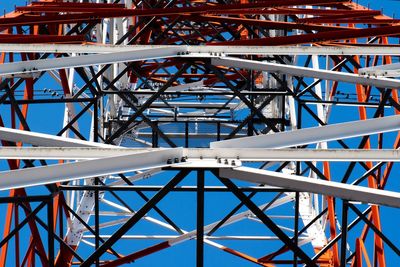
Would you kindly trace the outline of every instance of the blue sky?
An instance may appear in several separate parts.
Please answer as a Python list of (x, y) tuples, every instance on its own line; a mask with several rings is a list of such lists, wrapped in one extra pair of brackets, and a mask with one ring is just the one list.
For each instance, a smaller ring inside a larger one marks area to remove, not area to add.
[[(170, 255), (179, 255), (180, 252), (186, 254), (180, 259), (187, 262), (179, 262), (178, 266), (192, 266), (191, 259), (195, 258), (194, 243), (196, 241), (191, 241), (155, 254), (154, 255), (142, 260), (140, 266), (153, 266), (158, 263), (160, 259), (165, 259), (164, 265), (169, 266), (173, 264), (174, 258)], [(190, 216), (194, 216), (193, 212), (195, 205), (195, 200), (192, 194), (192, 198), (186, 197), (182, 194), (182, 198), (172, 202), (173, 196), (167, 198), (170, 201), (162, 202), (161, 207), (165, 207), (168, 211), (173, 210), (172, 213), (168, 212), (172, 217), (179, 216), (177, 209), (174, 208), (175, 203), (179, 203), (179, 210), (184, 212)], [(392, 16), (394, 12), (396, 17), (400, 18), (400, 2), (396, 1), (371, 1), (370, 7), (374, 9), (383, 9), (388, 16)], [(208, 266), (212, 266), (220, 263), (221, 256), (225, 255), (225, 254), (215, 249), (206, 246), (205, 249), (207, 257), (206, 261)], [(26, 1), (16, 0), (12, 1), (4, 1), (0, 2), (0, 12), (5, 9), (7, 12), (13, 10), (15, 5), (25, 5)], [(222, 211), (223, 215), (229, 209), (225, 206), (220, 206), (212, 210), (209, 210), (210, 217), (206, 220), (212, 221), (219, 217)], [(225, 259), (232, 259), (232, 261), (226, 260), (224, 266), (228, 266), (231, 264), (238, 263), (242, 266), (254, 266), (252, 263), (247, 265), (245, 261), (239, 261), (235, 258), (222, 257)], [(207, 195), (206, 200), (207, 201), (206, 206), (210, 207), (214, 204), (210, 202), (219, 202), (215, 195)], [(261, 252), (265, 250), (262, 247), (262, 243), (255, 243), (261, 245), (258, 247), (251, 247), (245, 248), (249, 251)], [(228, 196), (225, 200), (228, 205), (233, 207), (236, 202), (232, 196)], [(241, 229), (245, 232), (251, 233), (253, 230), (257, 229), (257, 231), (262, 230), (258, 224), (254, 224), (254, 229)], [(395, 225), (388, 225), (388, 227), (393, 228), (393, 233), (398, 234), (398, 229), (395, 229)], [(137, 247), (145, 247), (147, 243), (144, 241), (141, 243), (137, 243)], [(235, 229), (227, 227), (226, 233), (230, 232), (235, 233)], [(359, 0), (358, 2), (366, 6), (368, 5), (369, 1), (365, 1)], [(384, 209), (383, 213), (392, 213), (392, 209)], [(182, 225), (189, 229), (193, 229), (195, 225)], [(125, 248), (130, 252), (136, 248), (136, 244), (134, 247)], [(144, 224), (140, 224), (138, 229), (144, 229), (141, 227), (148, 227)], [(182, 224), (187, 223), (186, 218), (182, 218)], [(34, 107), (33, 110), (39, 110), (43, 107)], [(60, 125), (55, 125), (54, 128), (59, 128)], [(389, 253), (390, 249), (386, 249), (387, 253)], [(235, 247), (235, 242), (231, 242)], [(59, 117), (60, 113), (56, 116)], [(54, 114), (49, 116), (55, 116)], [(185, 199), (185, 201), (180, 200)]]

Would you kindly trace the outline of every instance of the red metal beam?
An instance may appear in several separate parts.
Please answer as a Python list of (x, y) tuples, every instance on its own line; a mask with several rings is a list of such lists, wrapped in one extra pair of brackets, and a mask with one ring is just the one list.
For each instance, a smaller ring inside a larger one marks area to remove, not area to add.
[(87, 14), (72, 14), (74, 15), (68, 14), (70, 15), (48, 15), (44, 16), (34, 15), (24, 15), (19, 17), (11, 18), (0, 18), (0, 27), (8, 27), (28, 25), (56, 24), (60, 24), (60, 23), (64, 24), (73, 23), (85, 22), (90, 23), (100, 23), (101, 18), (93, 18)]
[(84, 36), (77, 35), (71, 36), (46, 35), (33, 35), (27, 34), (29, 35), (17, 34), (0, 34), (0, 43), (82, 43), (84, 40)]
[(369, 15), (373, 16), (376, 15), (381, 15), (381, 11), (369, 10), (362, 10), (336, 9), (313, 9), (291, 8), (271, 8), (267, 9), (260, 9), (258, 10), (254, 9), (232, 10), (210, 12), (209, 14), (214, 14), (237, 15), (266, 15), (270, 14), (293, 15), (330, 15), (349, 14), (347, 15), (356, 14)]
[[(264, 1), (255, 3), (241, 4), (211, 5), (212, 4), (192, 7), (157, 8), (149, 9), (122, 9), (115, 12), (115, 14), (109, 14), (109, 16), (127, 17), (128, 16), (165, 16), (170, 15), (193, 14), (211, 13), (217, 11), (241, 10), (250, 8), (253, 9), (257, 8), (280, 7), (302, 5), (317, 5), (321, 6), (328, 5), (337, 5), (348, 2), (350, 1), (345, 0), (292, 0), (280, 1), (275, 0), (271, 1)], [(58, 6), (26, 6), (24, 7), (16, 7), (16, 11), (25, 12), (83, 12), (79, 11), (81, 8)], [(93, 10), (90, 12), (100, 16), (108, 14), (103, 11), (99, 10)]]
[(326, 42), (340, 40), (346, 40), (356, 38), (365, 38), (373, 36), (392, 36), (400, 34), (400, 26), (388, 26), (376, 28), (360, 29), (351, 29), (347, 30), (335, 31), (322, 32), (310, 34), (298, 35), (279, 37), (267, 38), (263, 38), (248, 40), (239, 40), (223, 42), (212, 42), (206, 44), (213, 45), (270, 45), (274, 46), (281, 45), (290, 45), (312, 43)]
[(269, 29), (284, 29), (288, 30), (297, 29), (308, 31), (314, 31), (312, 30), (323, 31), (330, 31), (342, 29), (347, 29), (347, 27), (331, 26), (316, 25), (308, 24), (301, 24), (293, 22), (282, 22), (263, 20), (243, 18), (228, 17), (224, 16), (220, 16), (202, 15), (198, 16), (194, 15), (195, 16), (184, 16), (189, 20), (195, 21), (212, 22), (227, 23), (248, 25), (257, 26), (263, 27)]
[(125, 4), (111, 3), (89, 3), (69, 2), (61, 2), (57, 1), (59, 2), (32, 2), (30, 6), (48, 6), (67, 7), (86, 8), (113, 8), (125, 8)]

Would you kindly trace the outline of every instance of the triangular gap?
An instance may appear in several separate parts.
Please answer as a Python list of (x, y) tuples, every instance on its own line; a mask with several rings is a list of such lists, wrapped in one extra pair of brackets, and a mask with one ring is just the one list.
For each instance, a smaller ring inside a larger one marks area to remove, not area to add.
[(265, 224), (265, 226), (271, 230), (288, 248), (288, 249), (292, 251), (305, 263), (309, 266), (317, 266), (317, 264), (297, 245), (293, 243), (292, 239), (285, 234), (271, 219), (250, 200), (248, 198), (244, 193), (240, 191), (234, 183), (229, 179), (219, 177), (219, 172), (216, 170), (212, 170), (213, 173), (238, 199), (242, 200), (252, 213)]
[[(285, 205), (290, 201), (286, 200), (291, 198), (292, 197), (288, 195), (282, 198), (281, 198), (284, 194), (284, 192), (280, 191), (273, 191), (269, 192), (269, 191), (264, 192), (260, 191), (252, 191), (254, 192), (250, 192), (247, 196), (247, 199), (251, 200), (256, 194), (257, 193), (276, 193), (276, 195), (261, 205), (257, 205), (261, 211), (266, 212), (267, 210), (275, 208), (277, 206)], [(253, 214), (246, 206), (243, 202), (244, 201), (239, 200), (239, 203), (235, 205), (234, 209), (227, 215), (221, 220), (225, 221), (231, 217), (234, 216), (247, 212)], [(216, 179), (222, 186), (223, 184), (219, 178), (216, 174), (217, 173), (212, 172), (217, 179)], [(211, 234), (207, 235), (210, 235), (218, 229), (210, 230)], [(238, 213), (241, 209), (242, 211), (244, 207), (247, 210), (242, 212)], [(220, 226), (224, 225), (222, 221), (219, 227)], [(230, 192), (229, 188), (228, 190), (227, 188), (228, 192)], [(280, 202), (277, 200), (281, 200)]]
[[(276, 265), (261, 262), (256, 258), (242, 252), (235, 249), (233, 249), (224, 245), (217, 244), (213, 242), (216, 246), (216, 247), (227, 253), (253, 263), (257, 264), (261, 266), (269, 267), (273, 267)], [(210, 170), (210, 173), (212, 173), (216, 179), (216, 182), (224, 186), (224, 185), (217, 175), (216, 176), (215, 170)], [(237, 211), (236, 209), (232, 209), (234, 210), (227, 215), (231, 215), (230, 216), (226, 216), (228, 219), (238, 212)], [(240, 201), (239, 205), (241, 206), (245, 206), (242, 201), (238, 200)], [(218, 225), (222, 226), (224, 220), (220, 220), (221, 225), (217, 223), (217, 227)], [(204, 236), (211, 236), (210, 231)], [(219, 229), (218, 226), (215, 230), (215, 231)], [(211, 229), (212, 232), (215, 227)]]
[[(169, 182), (146, 202), (141, 208), (137, 210), (135, 214), (131, 217), (108, 239), (93, 253), (81, 264), (84, 266), (88, 266), (94, 263), (98, 259), (114, 245), (119, 241), (124, 234), (125, 234), (145, 216), (150, 211), (174, 188), (187, 177), (191, 170), (187, 170), (183, 169), (176, 174)], [(135, 260), (138, 257), (142, 257), (144, 253), (139, 253), (135, 252), (127, 255), (121, 258), (116, 259), (108, 264), (113, 264), (112, 267), (116, 264), (128, 263)], [(161, 246), (156, 245), (157, 248), (167, 248), (165, 240)], [(145, 249), (147, 255), (156, 252), (151, 249)]]
[[(117, 242), (133, 227), (158, 203), (174, 188), (192, 171), (184, 169), (179, 172), (162, 188), (147, 202), (139, 209), (137, 210), (135, 214), (126, 221), (123, 225), (119, 227), (117, 231), (113, 233), (111, 237), (106, 240), (103, 244), (82, 263), (82, 266), (88, 266), (94, 263), (98, 259), (113, 246)], [(130, 254), (128, 255), (113, 261), (115, 263), (119, 262), (124, 263), (134, 260), (132, 257), (136, 257), (136, 254)]]
[[(227, 221), (233, 216), (237, 215), (239, 211), (243, 208), (246, 208), (246, 210), (248, 210), (245, 205), (239, 198), (239, 203), (234, 204), (229, 213), (225, 214), (222, 218), (219, 219), (219, 223), (215, 225), (211, 230), (204, 234), (208, 235), (206, 236), (211, 236), (221, 228), (222, 228)], [(226, 187), (221, 181), (216, 171), (210, 171), (216, 179), (214, 179), (217, 183), (218, 184), (224, 186), (226, 189)], [(253, 196), (254, 196), (256, 192), (252, 192), (247, 195), (247, 198), (251, 200)], [(230, 192), (230, 191), (227, 187), (228, 192)]]
[[(32, 241), (37, 251), (36, 252), (40, 259), (42, 264), (48, 261), (44, 246), (42, 242), (40, 237), (40, 233), (38, 229), (38, 225), (36, 224), (36, 220), (35, 218), (40, 211), (47, 205), (47, 201), (45, 200), (39, 203), (33, 210), (29, 202), (23, 202), (18, 205), (25, 214), (25, 218), (21, 221), (17, 223), (19, 224), (10, 232), (8, 236), (3, 238), (2, 243), (6, 238), (9, 240), (15, 236), (20, 230), (26, 226), (28, 226), (31, 233)], [(25, 191), (22, 191), (22, 189), (18, 189), (23, 193), (17, 195), (24, 197), (26, 197)], [(9, 241), (4, 241), (7, 242)]]
[(354, 265), (352, 266), (355, 267), (363, 267), (363, 257), (361, 256), (365, 256), (364, 257), (367, 267), (371, 267), (372, 265), (365, 247), (364, 243), (361, 238), (357, 238), (356, 241), (356, 260)]
[[(103, 198), (104, 199), (103, 204), (106, 203), (115, 204), (121, 209), (129, 210), (130, 212), (134, 213), (146, 204), (152, 198), (160, 191), (156, 191), (151, 194), (145, 194), (144, 192), (135, 190), (132, 192), (128, 191), (123, 193), (132, 193), (129, 198), (130, 202), (125, 199), (111, 190), (107, 199)], [(165, 223), (170, 225), (178, 234), (183, 234), (182, 230), (177, 224), (173, 222), (173, 220), (162, 211), (162, 209), (157, 206), (161, 201), (161, 199), (158, 203), (154, 205), (152, 209), (148, 213), (154, 211), (159, 217), (159, 219), (163, 219)], [(129, 180), (125, 175), (121, 173), (122, 174), (118, 174), (121, 178), (129, 186), (133, 186), (135, 183)], [(138, 209), (132, 208), (132, 203), (137, 201), (141, 201), (143, 203), (136, 208)], [(186, 178), (190, 175), (191, 171), (189, 171), (184, 178), (180, 181), (176, 187)], [(100, 181), (102, 186), (106, 186), (105, 182)], [(133, 195), (136, 197), (132, 199)], [(163, 197), (164, 199), (167, 195)]]

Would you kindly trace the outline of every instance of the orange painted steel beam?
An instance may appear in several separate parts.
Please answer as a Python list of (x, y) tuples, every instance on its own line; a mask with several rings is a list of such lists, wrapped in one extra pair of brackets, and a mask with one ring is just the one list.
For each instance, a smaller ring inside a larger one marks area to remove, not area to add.
[[(33, 248), (35, 248), (43, 266), (48, 266), (48, 258), (47, 258), (43, 243), (40, 237), (40, 234), (35, 221), (31, 219), (28, 223), (31, 233), (31, 241), (26, 254), (22, 262), (28, 261), (28, 266), (34, 263), (34, 259), (30, 256), (35, 254)], [(14, 220), (14, 224), (18, 222), (18, 212), (13, 203), (9, 203), (7, 208), (7, 212), (5, 220), (6, 222), (3, 235), (5, 236), (9, 234), (11, 229), (11, 225), (13, 210), (15, 214)], [(33, 99), (34, 90), (33, 87), (33, 79), (29, 77), (26, 81), (26, 85), (24, 91), (24, 99), (29, 100)], [(6, 264), (8, 241), (1, 250), (0, 262), (1, 266), (5, 266)], [(17, 196), (27, 196), (24, 189), (19, 189), (17, 190), (10, 190), (10, 197)], [(20, 164), (20, 160), (8, 160), (11, 169), (18, 169)], [(23, 104), (21, 110), (22, 116), (25, 120), (28, 114), (28, 104)], [(23, 53), (21, 56), (22, 60), (27, 60), (28, 54)], [(23, 203), (29, 211), (31, 210), (29, 202)], [(16, 239), (16, 246), (19, 242), (19, 237), (17, 232), (15, 239)], [(11, 115), (13, 116), (13, 125), (15, 126), (15, 121), (14, 110)], [(24, 209), (24, 212), (26, 216), (30, 215), (28, 210)], [(26, 130), (21, 122), (19, 128), (23, 130)], [(4, 127), (4, 124), (0, 116), (0, 125)], [(33, 33), (35, 36), (37, 33), (36, 28)], [(19, 260), (15, 260), (18, 266), (19, 264)], [(15, 250), (18, 255), (20, 250)], [(18, 143), (17, 146), (21, 146), (23, 144)], [(2, 142), (4, 146), (4, 141), (2, 141)], [(54, 227), (49, 225), (48, 227)]]
[(321, 23), (322, 24), (328, 23), (343, 24), (361, 24), (378, 25), (382, 25), (399, 24), (400, 20), (396, 19), (384, 19), (364, 18), (353, 18), (349, 17), (351, 18), (341, 19), (320, 18), (312, 21), (308, 21), (300, 22), (306, 24), (310, 23), (317, 24)]
[(313, 9), (291, 8), (286, 8), (276, 7), (278, 8), (261, 9), (257, 10), (257, 9), (230, 10), (224, 11), (216, 11), (208, 13), (210, 14), (214, 14), (237, 15), (266, 15), (270, 14), (285, 15), (317, 15), (321, 16), (328, 15), (341, 15), (345, 14), (351, 16), (352, 14), (356, 14), (368, 15), (373, 16), (382, 14), (380, 13), (382, 12), (373, 10), (360, 11), (345, 9)]
[[(303, 5), (317, 5), (321, 6), (328, 5), (337, 5), (348, 2), (347, 0), (295, 0), (279, 1), (274, 0), (270, 1), (263, 1), (254, 3), (244, 4), (209, 5), (204, 5), (193, 7), (162, 8), (145, 9), (141, 10), (135, 9), (128, 10), (128, 9), (119, 10), (119, 14), (115, 14), (120, 17), (133, 16), (162, 16), (171, 15), (190, 14), (203, 13), (228, 10), (239, 10), (247, 8), (256, 8), (279, 7)], [(75, 11), (80, 8), (74, 8), (47, 6), (28, 6), (24, 7), (17, 7), (15, 11), (25, 12), (29, 11), (34, 12), (68, 12), (70, 9)], [(100, 15), (101, 10), (93, 12)]]
[(224, 16), (220, 16), (202, 15), (198, 16), (194, 15), (191, 16), (183, 16), (189, 18), (187, 19), (193, 21), (214, 22), (227, 23), (248, 25), (264, 27), (270, 29), (284, 29), (288, 30), (293, 29), (298, 29), (308, 31), (316, 30), (319, 31), (331, 31), (338, 30), (343, 29), (341, 30), (347, 29), (346, 27), (332, 26), (315, 25), (309, 24), (300, 24), (293, 22), (282, 22), (263, 20), (243, 18), (228, 17)]
[[(384, 252), (383, 241), (380, 236), (374, 233), (375, 241), (375, 245), (374, 250), (377, 254), (378, 264), (379, 262), (379, 267), (386, 267)], [(379, 207), (374, 205), (371, 207), (372, 211), (372, 220), (377, 228), (377, 229), (381, 230), (382, 229), (381, 225)], [(357, 97), (359, 102), (368, 101), (365, 97), (365, 93), (362, 85), (356, 85)], [(363, 120), (367, 120), (367, 115), (366, 108), (361, 106), (359, 107), (360, 119)], [(372, 188), (377, 188), (377, 184), (373, 176), (371, 174), (368, 178), (368, 186)], [(370, 139), (369, 138), (364, 147), (366, 149), (371, 149)], [(372, 162), (365, 162), (369, 169), (373, 167)], [(359, 57), (355, 57), (355, 59), (359, 64)], [(357, 73), (357, 69), (355, 69), (355, 73)]]
[(216, 42), (206, 43), (209, 45), (248, 45), (252, 46), (261, 45), (271, 45), (275, 46), (282, 45), (289, 45), (300, 44), (313, 43), (326, 42), (338, 40), (347, 40), (355, 38), (365, 38), (373, 36), (391, 36), (400, 35), (400, 26), (387, 26), (383, 27), (366, 29), (349, 29), (337, 31), (320, 32), (311, 34), (297, 35), (281, 37), (266, 38), (262, 38), (249, 40), (240, 40), (220, 42)]
[(88, 14), (80, 14), (58, 15), (47, 15), (45, 16), (29, 14), (14, 18), (0, 18), (0, 27), (11, 27), (15, 26), (34, 25), (53, 24), (57, 23), (70, 24), (82, 22), (93, 23), (100, 23), (101, 17), (96, 16), (96, 18), (94, 18)]
[[(336, 221), (335, 204), (335, 200), (332, 196), (327, 196), (326, 198), (328, 210), (327, 217), (328, 215), (329, 226), (330, 238), (332, 239), (336, 237), (337, 236)], [(332, 247), (332, 260), (333, 266), (338, 267), (340, 266), (338, 245), (336, 242)], [(330, 171), (330, 166), (328, 162), (324, 162), (323, 164), (324, 166), (323, 171), (324, 175), (329, 179), (327, 180), (331, 180)]]
[(125, 6), (124, 4), (112, 3), (91, 3), (71, 2), (63, 2), (59, 1), (55, 2), (46, 2), (40, 1), (38, 2), (33, 2), (32, 1), (31, 6), (49, 6), (66, 7), (70, 7), (95, 8), (100, 8), (98, 9), (107, 8), (124, 8)]
[(358, 12), (351, 10), (346, 11), (348, 12), (344, 12), (340, 14), (328, 15), (323, 15), (312, 17), (304, 18), (300, 18), (296, 19), (296, 22), (303, 23), (320, 23), (320, 20), (329, 20), (332, 22), (323, 22), (326, 23), (335, 23), (343, 19), (347, 19), (351, 18), (356, 19), (361, 18), (359, 19), (369, 18), (374, 19), (377, 21), (381, 20), (377, 18), (374, 18), (379, 15), (381, 15), (380, 12), (368, 12), (366, 11)]
[(18, 34), (0, 34), (0, 43), (81, 43), (84, 41), (84, 37), (79, 35), (69, 36), (46, 35), (34, 35), (26, 34), (28, 35)]

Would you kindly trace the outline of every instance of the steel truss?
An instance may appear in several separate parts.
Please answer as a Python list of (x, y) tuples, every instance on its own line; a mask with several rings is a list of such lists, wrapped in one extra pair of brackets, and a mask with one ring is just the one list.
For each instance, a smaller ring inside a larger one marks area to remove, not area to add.
[(0, 17), (0, 141), (0, 209), (3, 214), (3, 235), (0, 241), (0, 266), (118, 266), (130, 263), (138, 265), (197, 266), (231, 265), (352, 267), (371, 266), (392, 266), (400, 261), (399, 239), (392, 233), (400, 202), (395, 173), (399, 170), (400, 118), (398, 67), (400, 26), (398, 20), (348, 0), (224, 1), (134, 1), (61, 1), (43, 0), (16, 7), (15, 11)]

